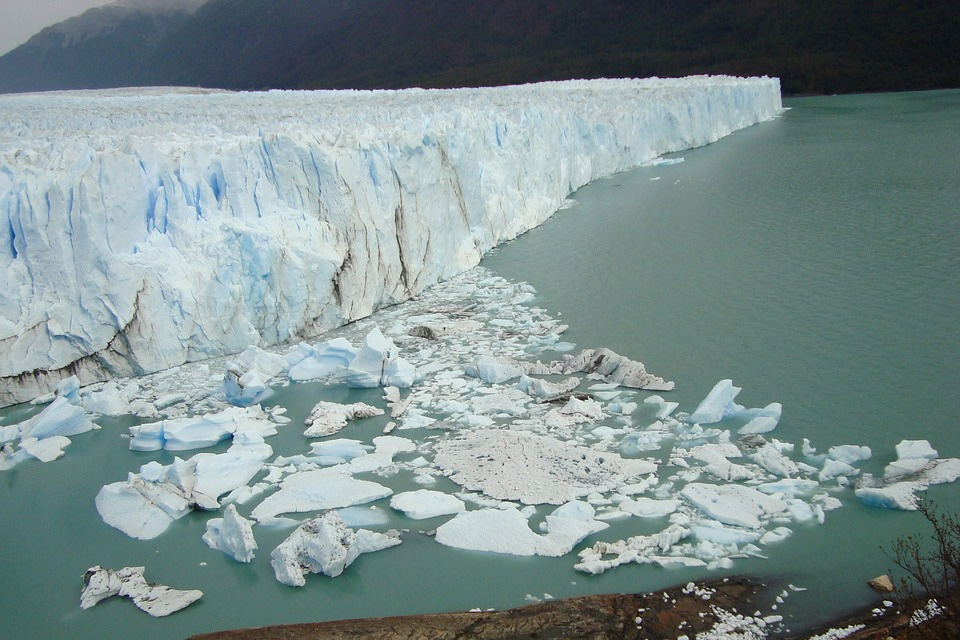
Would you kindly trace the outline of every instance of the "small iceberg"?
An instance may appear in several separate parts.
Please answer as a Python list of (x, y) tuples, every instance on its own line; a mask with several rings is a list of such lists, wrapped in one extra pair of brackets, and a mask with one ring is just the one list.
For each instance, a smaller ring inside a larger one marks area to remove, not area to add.
[(127, 567), (116, 571), (95, 566), (87, 570), (83, 578), (84, 586), (81, 595), (81, 608), (88, 609), (107, 598), (115, 596), (129, 597), (139, 609), (155, 617), (163, 617), (183, 609), (202, 597), (202, 592), (198, 590), (175, 590), (166, 586), (147, 583), (144, 575), (145, 567)]

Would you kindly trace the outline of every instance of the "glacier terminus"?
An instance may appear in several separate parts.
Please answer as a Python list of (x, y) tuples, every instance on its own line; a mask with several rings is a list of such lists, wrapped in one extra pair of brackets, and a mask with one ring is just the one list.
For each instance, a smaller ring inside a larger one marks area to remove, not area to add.
[(409, 298), (479, 263), (485, 252), (542, 223), (562, 205), (566, 196), (586, 183), (646, 163), (666, 153), (711, 143), (735, 130), (775, 117), (782, 111), (779, 79), (707, 77), (672, 79), (572, 81), (485, 89), (236, 93), (170, 88), (7, 95), (0, 103), (0, 406), (33, 399), (75, 374), (82, 384), (162, 370), (187, 362), (313, 336)]

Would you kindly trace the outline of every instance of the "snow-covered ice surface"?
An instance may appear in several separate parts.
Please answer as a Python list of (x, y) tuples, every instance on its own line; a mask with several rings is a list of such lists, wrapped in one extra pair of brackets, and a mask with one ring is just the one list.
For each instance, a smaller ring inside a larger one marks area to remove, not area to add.
[[(490, 89), (427, 91), (225, 93), (162, 89), (3, 96), (0, 100), (0, 385), (0, 405), (29, 400), (75, 373), (82, 383), (161, 370), (192, 361), (317, 334), (414, 296), (437, 282), (475, 266), (485, 252), (541, 223), (561, 207), (567, 195), (590, 181), (649, 162), (664, 153), (707, 144), (735, 130), (775, 117), (782, 111), (777, 78), (693, 77), (678, 79), (572, 81)], [(251, 403), (264, 391), (258, 368), (235, 362), (232, 400)]]

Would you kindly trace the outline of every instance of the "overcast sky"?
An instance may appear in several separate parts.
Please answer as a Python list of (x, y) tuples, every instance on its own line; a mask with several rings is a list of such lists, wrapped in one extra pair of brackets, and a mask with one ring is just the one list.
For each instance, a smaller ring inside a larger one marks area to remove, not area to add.
[(0, 0), (0, 56), (23, 43), (43, 28), (80, 14), (90, 8), (111, 3), (114, 0)]

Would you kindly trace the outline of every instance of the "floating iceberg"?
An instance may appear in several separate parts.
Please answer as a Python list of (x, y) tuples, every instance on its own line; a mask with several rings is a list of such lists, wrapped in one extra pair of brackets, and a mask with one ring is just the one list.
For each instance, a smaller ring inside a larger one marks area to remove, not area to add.
[(162, 449), (178, 451), (209, 447), (230, 437), (236, 438), (238, 434), (253, 434), (261, 438), (276, 435), (276, 426), (259, 406), (252, 407), (232, 407), (216, 413), (187, 418), (167, 420), (130, 427), (131, 438), (129, 448), (138, 451), (152, 451)]
[(334, 338), (313, 347), (304, 343), (300, 344), (296, 350), (287, 355), (287, 359), (290, 365), (288, 375), (292, 381), (303, 381), (330, 376), (344, 369), (357, 357), (358, 351), (350, 342), (343, 338)]
[(74, 375), (63, 380), (58, 386), (51, 403), (38, 414), (17, 424), (0, 428), (0, 444), (19, 442), (19, 450), (14, 453), (12, 444), (6, 444), (0, 452), (0, 471), (11, 468), (28, 456), (35, 458), (42, 462), (50, 462), (62, 456), (65, 449), (71, 442), (68, 436), (78, 435), (98, 428), (91, 420), (81, 405), (78, 380)]
[(339, 576), (360, 554), (378, 551), (402, 543), (397, 533), (384, 534), (363, 530), (355, 532), (347, 527), (336, 512), (329, 512), (300, 526), (271, 553), (271, 564), (278, 581), (289, 586), (304, 586), (306, 573), (322, 573), (331, 577)]
[(464, 365), (463, 370), (466, 375), (478, 378), (490, 384), (499, 384), (518, 377), (524, 374), (525, 369), (518, 362), (491, 356), (479, 356), (472, 362)]
[(523, 556), (535, 555), (557, 557), (570, 552), (576, 544), (588, 536), (608, 528), (608, 524), (594, 519), (595, 512), (591, 506), (580, 501), (561, 506), (545, 519), (545, 535), (536, 534), (531, 530), (526, 516), (518, 509), (483, 509), (475, 511), (462, 512), (436, 530), (436, 541), (444, 545), (464, 549), (501, 553)]
[(128, 567), (115, 571), (96, 566), (87, 570), (83, 578), (84, 586), (81, 595), (81, 608), (88, 609), (105, 599), (117, 595), (130, 598), (138, 608), (155, 617), (162, 617), (183, 609), (202, 597), (202, 592), (198, 590), (177, 590), (161, 585), (147, 584), (144, 575), (144, 567)]
[(206, 530), (202, 538), (207, 545), (232, 557), (239, 562), (248, 563), (254, 558), (254, 553), (257, 547), (252, 528), (252, 522), (240, 516), (233, 504), (229, 504), (225, 509), (223, 518), (213, 518), (207, 521)]
[(309, 438), (333, 435), (345, 427), (349, 420), (384, 415), (384, 410), (362, 403), (355, 403), (347, 405), (322, 401), (313, 407), (309, 415), (305, 420), (305, 424), (309, 427), (303, 434)]
[(109, 484), (102, 488), (95, 499), (96, 507), (105, 523), (136, 539), (152, 539), (163, 533), (171, 523), (189, 513), (194, 507), (211, 510), (219, 508), (218, 497), (245, 485), (262, 469), (265, 460), (272, 454), (272, 449), (255, 436), (250, 436), (241, 441), (235, 441), (229, 450), (222, 454), (200, 453), (185, 461), (177, 457), (169, 466), (153, 462), (143, 465), (139, 473), (131, 473), (126, 481)]
[(742, 406), (735, 403), (735, 399), (742, 388), (734, 386), (731, 379), (725, 379), (718, 382), (707, 396), (687, 419), (688, 423), (709, 424), (718, 422), (739, 412), (745, 410)]
[(623, 386), (654, 391), (671, 391), (675, 384), (647, 372), (643, 364), (618, 354), (606, 348), (584, 350), (576, 356), (564, 356), (562, 360), (552, 362), (548, 365), (543, 365), (527, 367), (527, 374), (556, 374), (585, 373), (597, 376), (608, 382)]
[(464, 502), (455, 496), (441, 492), (421, 489), (415, 491), (396, 494), (391, 499), (390, 504), (392, 508), (402, 512), (408, 517), (415, 519), (427, 519), (440, 516), (455, 514), (465, 510)]
[(725, 524), (759, 530), (763, 525), (763, 521), (786, 512), (787, 504), (777, 496), (766, 494), (747, 486), (733, 484), (717, 485), (698, 483), (689, 483), (680, 491), (680, 495), (710, 517)]
[(328, 510), (351, 506), (365, 503), (392, 495), (393, 491), (385, 486), (369, 481), (355, 479), (333, 468), (299, 472), (288, 476), (282, 481), (280, 490), (269, 496), (252, 511), (251, 516), (261, 522), (268, 521), (283, 513), (291, 513)]
[(459, 438), (438, 442), (434, 463), (454, 481), (468, 489), (481, 491), (488, 496), (501, 500), (517, 500), (524, 504), (561, 504), (592, 493), (606, 491), (626, 483), (629, 478), (656, 471), (656, 465), (642, 461), (624, 459), (614, 453), (599, 452), (565, 443), (554, 438), (497, 430), (478, 430)]

